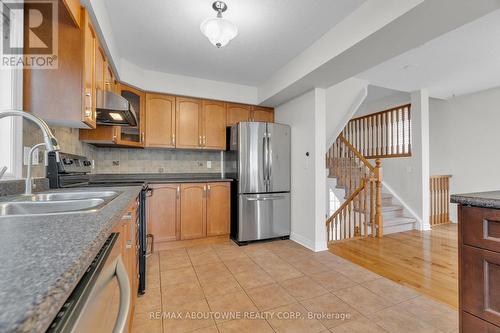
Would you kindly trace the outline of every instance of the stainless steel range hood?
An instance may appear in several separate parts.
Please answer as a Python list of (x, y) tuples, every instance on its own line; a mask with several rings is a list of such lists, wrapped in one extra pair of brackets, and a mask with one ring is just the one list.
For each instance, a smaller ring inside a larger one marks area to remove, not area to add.
[(104, 125), (132, 126), (131, 127), (137, 126), (137, 119), (136, 114), (132, 106), (127, 99), (119, 95), (109, 91), (97, 90), (96, 113), (96, 118), (97, 124)]

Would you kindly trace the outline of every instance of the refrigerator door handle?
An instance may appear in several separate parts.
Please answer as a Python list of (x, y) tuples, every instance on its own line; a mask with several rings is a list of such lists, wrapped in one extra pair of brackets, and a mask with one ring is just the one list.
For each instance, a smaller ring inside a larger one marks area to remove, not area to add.
[[(271, 184), (272, 172), (272, 150), (270, 134), (268, 132), (267, 137), (267, 155), (268, 153), (267, 160), (267, 176), (268, 182), (269, 188)], [(271, 188), (267, 189), (270, 190), (270, 189)]]
[(264, 183), (266, 184), (266, 188), (267, 188), (268, 176), (268, 149), (267, 145), (266, 136), (264, 136), (263, 139), (263, 175)]
[(248, 198), (245, 200), (252, 201), (268, 201), (277, 200), (286, 199), (286, 197), (284, 196), (273, 196), (275, 197), (271, 197), (255, 198)]

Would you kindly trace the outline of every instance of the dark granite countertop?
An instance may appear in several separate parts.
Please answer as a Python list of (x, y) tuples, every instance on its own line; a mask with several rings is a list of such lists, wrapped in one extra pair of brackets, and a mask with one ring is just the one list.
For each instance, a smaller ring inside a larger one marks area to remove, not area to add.
[(459, 194), (451, 195), (451, 202), (463, 205), (467, 205), (485, 208), (489, 208), (500, 209), (500, 191), (491, 191), (487, 192), (483, 192), (464, 194)]
[[(115, 222), (121, 219), (129, 205), (140, 192), (142, 186), (130, 187), (106, 187), (101, 190), (114, 190), (120, 194), (100, 210), (92, 212), (59, 215), (4, 217), (0, 218), (0, 332), (45, 332), (55, 316), (78, 282), (83, 274), (110, 234)], [(78, 188), (73, 191), (85, 191), (86, 189)], [(87, 190), (95, 191), (100, 189), (95, 187)]]
[(234, 180), (232, 178), (222, 177), (220, 173), (146, 173), (144, 174), (94, 174), (90, 175), (90, 182), (93, 184), (104, 183), (109, 184), (114, 182), (118, 183), (122, 182), (141, 183), (147, 182), (152, 184), (157, 183), (173, 183), (196, 182), (229, 182)]

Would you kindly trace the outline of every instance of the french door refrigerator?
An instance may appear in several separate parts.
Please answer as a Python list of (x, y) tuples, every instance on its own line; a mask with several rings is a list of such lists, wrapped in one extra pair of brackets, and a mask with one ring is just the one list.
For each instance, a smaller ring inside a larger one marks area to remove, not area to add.
[(290, 212), (291, 139), (290, 134), (291, 130), (288, 125), (258, 122), (241, 122), (231, 127), (229, 149), (235, 156), (237, 167), (236, 179), (233, 183), (231, 230), (231, 236), (234, 241), (241, 245), (251, 241), (275, 238), (289, 238), (291, 225)]

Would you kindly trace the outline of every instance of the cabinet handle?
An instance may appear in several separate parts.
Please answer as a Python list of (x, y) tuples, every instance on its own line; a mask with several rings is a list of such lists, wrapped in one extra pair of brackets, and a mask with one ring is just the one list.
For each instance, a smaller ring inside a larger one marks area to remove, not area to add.
[(175, 145), (175, 134), (172, 134), (172, 144)]
[(132, 212), (130, 212), (128, 213), (122, 217), (122, 220), (132, 220)]
[(176, 193), (176, 198), (179, 199), (180, 195), (180, 186), (177, 186)]
[(145, 136), (143, 131), (141, 134), (141, 141), (143, 144), (145, 140)]
[(131, 240), (127, 240), (126, 247), (127, 249), (131, 249), (132, 247), (132, 241)]
[(150, 197), (154, 195), (153, 194), (154, 189), (152, 188), (148, 188), (146, 191), (146, 197)]
[(211, 186), (209, 184), (207, 188), (208, 189), (207, 193), (207, 197), (211, 196), (210, 195), (211, 190)]
[(203, 136), (203, 146), (206, 146), (206, 136)]
[(89, 118), (92, 116), (92, 94), (89, 92), (88, 91), (85, 95), (86, 99), (88, 103), (86, 103), (85, 112), (85, 116)]
[(199, 146), (202, 146), (202, 136), (199, 136), (199, 143), (198, 141)]
[(207, 194), (207, 187), (208, 186), (204, 185), (204, 195), (206, 198)]

